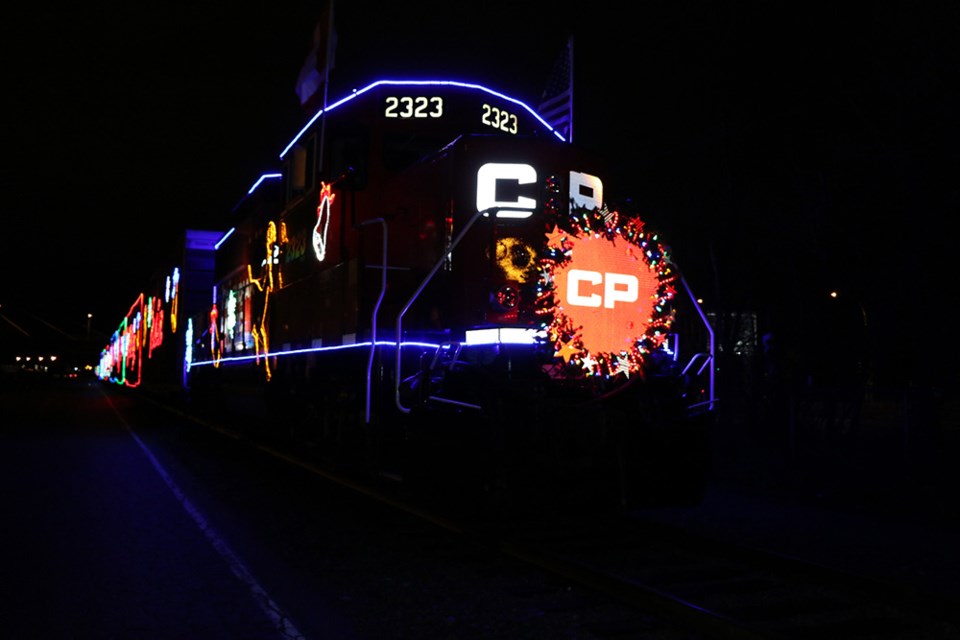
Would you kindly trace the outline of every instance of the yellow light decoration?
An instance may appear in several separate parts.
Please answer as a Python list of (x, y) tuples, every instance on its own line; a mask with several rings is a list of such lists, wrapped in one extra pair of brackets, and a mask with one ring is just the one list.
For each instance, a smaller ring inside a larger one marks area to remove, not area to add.
[(503, 271), (507, 279), (522, 283), (528, 281), (530, 269), (536, 265), (537, 256), (535, 250), (520, 239), (511, 237), (497, 239), (496, 250), (496, 262)]
[(179, 279), (180, 275), (179, 268), (174, 268), (172, 279), (172, 291), (170, 305), (170, 324), (172, 333), (176, 333), (177, 329), (178, 308), (179, 292)]
[(580, 351), (580, 350), (570, 342), (566, 342), (559, 348), (555, 355), (557, 357), (561, 357), (565, 362), (569, 363), (570, 359)]
[(277, 227), (275, 222), (270, 221), (267, 226), (265, 242), (265, 256), (261, 264), (261, 273), (259, 278), (254, 278), (252, 266), (248, 265), (247, 271), (250, 282), (264, 293), (263, 305), (259, 322), (253, 325), (252, 330), (258, 364), (262, 354), (264, 363), (266, 379), (270, 381), (272, 374), (269, 359), (269, 325), (268, 320), (270, 298), (275, 286), (275, 266), (279, 264), (279, 254), (280, 248), (277, 242)]
[(277, 274), (277, 288), (283, 289), (283, 271), (281, 267), (281, 256), (286, 250), (286, 246), (288, 243), (287, 229), (285, 223), (282, 222), (278, 225), (276, 243), (274, 249), (274, 262)]

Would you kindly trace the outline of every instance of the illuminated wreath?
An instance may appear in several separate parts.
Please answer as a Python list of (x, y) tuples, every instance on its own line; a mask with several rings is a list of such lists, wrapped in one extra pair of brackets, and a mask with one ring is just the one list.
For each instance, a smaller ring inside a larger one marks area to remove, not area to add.
[(496, 246), (496, 262), (501, 268), (508, 279), (520, 282), (525, 282), (530, 269), (536, 266), (536, 252), (531, 247), (518, 238), (510, 237), (505, 237), (498, 240)]
[(663, 345), (676, 314), (670, 303), (676, 292), (674, 285), (677, 275), (665, 248), (660, 244), (656, 235), (645, 231), (643, 222), (636, 218), (620, 219), (619, 213), (609, 211), (606, 207), (591, 209), (571, 205), (569, 215), (554, 215), (555, 222), (547, 236), (547, 246), (538, 263), (537, 312), (543, 315), (548, 339), (554, 350), (554, 356), (563, 360), (548, 369), (554, 377), (600, 376), (610, 378), (642, 373), (648, 356)]

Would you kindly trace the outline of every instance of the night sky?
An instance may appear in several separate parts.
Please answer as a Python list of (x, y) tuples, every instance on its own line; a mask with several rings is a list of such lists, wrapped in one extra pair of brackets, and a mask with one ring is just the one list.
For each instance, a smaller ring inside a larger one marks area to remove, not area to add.
[[(795, 335), (831, 332), (817, 306), (832, 287), (841, 290), (857, 313), (867, 316), (873, 359), (908, 377), (951, 375), (953, 266), (947, 262), (949, 233), (960, 204), (957, 80), (960, 4), (879, 2), (859, 11), (818, 4), (671, 2), (662, 7), (613, 3), (476, 3), (426, 2), (382, 3), (338, 1), (338, 41), (331, 93), (337, 96), (376, 79), (437, 75), (477, 82), (535, 104), (568, 34), (575, 36), (575, 142), (610, 159), (615, 171), (604, 178), (608, 198), (628, 202), (668, 243), (693, 290), (717, 313), (755, 312), (762, 327)], [(293, 89), (322, 3), (276, 2), (252, 8), (193, 7), (179, 11), (130, 5), (119, 9), (79, 4), (66, 9), (37, 6), (0, 27), (3, 56), (2, 183), (4, 273), (0, 304), (26, 306), (65, 326), (82, 326), (90, 312), (98, 329), (108, 334), (184, 228), (227, 228), (230, 210), (261, 172), (277, 169), (279, 152), (306, 120)]]

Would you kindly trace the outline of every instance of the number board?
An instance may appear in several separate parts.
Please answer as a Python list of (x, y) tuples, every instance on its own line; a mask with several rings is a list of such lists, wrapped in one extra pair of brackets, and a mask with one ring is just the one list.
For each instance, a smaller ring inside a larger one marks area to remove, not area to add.
[(497, 133), (507, 135), (522, 135), (548, 130), (522, 103), (516, 102), (484, 89), (459, 86), (427, 85), (414, 87), (406, 86), (395, 86), (381, 87), (380, 95), (381, 115), (387, 125), (404, 126), (400, 123), (415, 123), (419, 127), (436, 127), (462, 133)]
[(283, 159), (323, 112), (349, 117), (362, 113), (362, 119), (374, 118), (380, 127), (406, 134), (445, 135), (450, 139), (461, 134), (497, 134), (507, 136), (549, 135), (560, 141), (565, 141), (562, 135), (550, 127), (531, 107), (520, 100), (479, 85), (454, 81), (408, 81), (380, 80), (334, 102), (316, 114), (310, 122), (288, 144), (280, 154)]

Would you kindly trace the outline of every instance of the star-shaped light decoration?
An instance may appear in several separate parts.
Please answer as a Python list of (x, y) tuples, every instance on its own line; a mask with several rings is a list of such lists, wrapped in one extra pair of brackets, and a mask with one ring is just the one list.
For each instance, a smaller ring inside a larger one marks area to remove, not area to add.
[(581, 365), (584, 370), (589, 374), (594, 373), (593, 368), (597, 365), (597, 361), (591, 354), (587, 353), (581, 358)]
[(577, 354), (580, 350), (570, 342), (562, 343), (562, 345), (556, 352), (555, 357), (561, 357), (565, 362), (569, 363), (570, 359)]
[(631, 369), (630, 360), (626, 353), (623, 353), (616, 356), (617, 365), (615, 371), (618, 374), (622, 373), (626, 378), (629, 378)]

